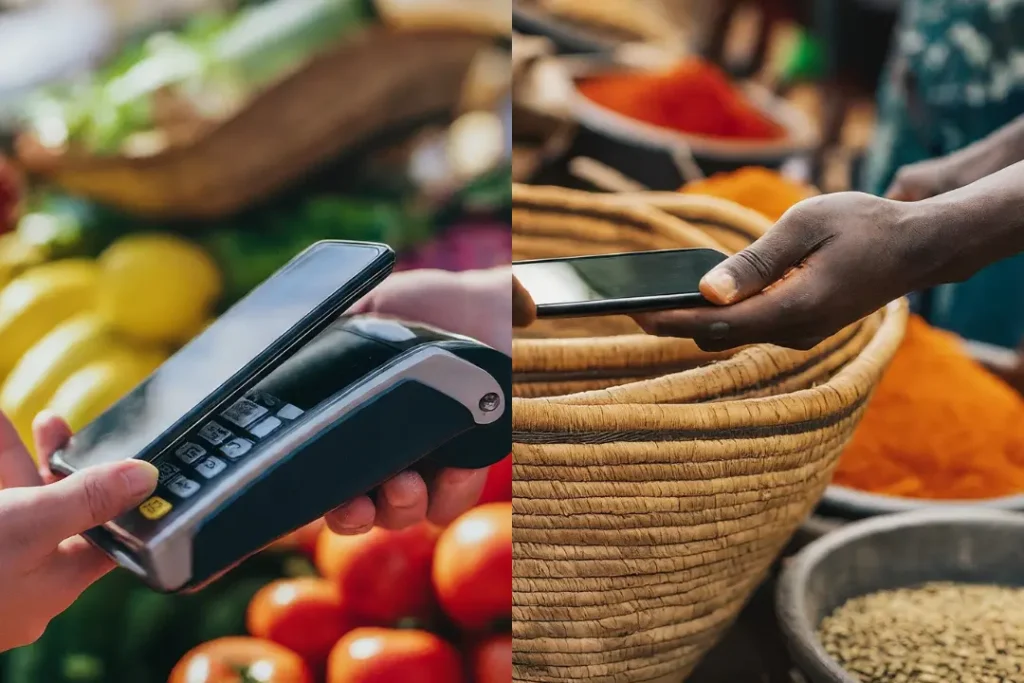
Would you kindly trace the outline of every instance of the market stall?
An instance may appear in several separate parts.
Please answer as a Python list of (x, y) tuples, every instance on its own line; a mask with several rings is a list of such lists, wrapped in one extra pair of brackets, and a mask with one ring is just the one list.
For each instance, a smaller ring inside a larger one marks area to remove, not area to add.
[[(1003, 541), (1020, 533), (1022, 411), (1019, 354), (940, 330), (899, 303), (798, 355), (760, 345), (730, 352), (703, 353), (689, 340), (645, 338), (629, 317), (545, 322), (517, 333), (514, 357), (515, 390), (520, 399), (514, 419), (516, 525), (513, 681), (690, 682), (749, 681), (839, 683), (886, 681), (1018, 680), (1023, 675), (1013, 633), (1020, 619), (998, 611), (1020, 599), (1020, 560), (1005, 555)], [(515, 260), (708, 245), (733, 253), (756, 239), (793, 206), (822, 192), (811, 171), (829, 122), (807, 99), (821, 101), (831, 86), (819, 80), (795, 94), (771, 87), (808, 46), (790, 25), (772, 39), (779, 56), (750, 79), (696, 53), (707, 37), (697, 21), (677, 27), (693, 49), (658, 49), (657, 40), (604, 32), (555, 3), (522, 3), (521, 72), (517, 72), (514, 133), (513, 256)], [(985, 664), (972, 662), (976, 638), (1003, 637)], [(875, 130), (869, 116), (842, 137), (856, 147)], [(855, 189), (856, 175), (848, 170), (829, 178), (829, 189)], [(925, 614), (954, 615), (940, 625), (926, 623)], [(585, 600), (567, 597), (572, 590), (595, 591)], [(803, 75), (831, 73), (823, 61)], [(750, 32), (730, 43), (755, 45)], [(855, 159), (863, 150), (847, 148), (839, 156)]]
[[(45, 409), (63, 417), (74, 431), (94, 420), (227, 309), (314, 242), (329, 239), (384, 242), (398, 253), (397, 269), (438, 268), (456, 272), (509, 263), (509, 91), (507, 10), (498, 3), (401, 2), (354, 0), (259, 0), (248, 2), (168, 4), (156, 23), (143, 2), (130, 32), (117, 30), (97, 61), (73, 69), (73, 78), (47, 79), (25, 91), (23, 79), (0, 83), (5, 146), (0, 153), (0, 408), (28, 444), (35, 415)], [(354, 538), (335, 535), (319, 521), (281, 540), (197, 593), (158, 594), (120, 568), (96, 583), (31, 645), (0, 654), (2, 683), (221, 683), (249, 681), (302, 683), (404, 680), (414, 670), (421, 681), (491, 683), (510, 679), (511, 459), (492, 468), (479, 504), (445, 529), (425, 522), (401, 531), (376, 530)], [(23, 30), (54, 30), (51, 13), (26, 11)], [(416, 429), (415, 416), (403, 416), (403, 428)]]

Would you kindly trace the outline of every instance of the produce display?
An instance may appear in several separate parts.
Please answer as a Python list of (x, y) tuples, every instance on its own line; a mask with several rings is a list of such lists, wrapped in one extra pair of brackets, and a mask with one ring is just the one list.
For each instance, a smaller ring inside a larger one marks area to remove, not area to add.
[(731, 81), (725, 73), (713, 65), (692, 57), (667, 72), (615, 72), (586, 78), (579, 83), (579, 92), (595, 103), (622, 115), (653, 125), (689, 134), (721, 139), (756, 141), (780, 140), (786, 136), (784, 128), (759, 111)]
[(44, 147), (59, 148), (69, 146), (91, 154), (122, 153), (135, 156), (154, 154), (169, 146), (187, 144), (208, 125), (227, 118), (242, 108), (254, 93), (305, 63), (315, 53), (336, 43), (343, 36), (367, 25), (372, 18), (369, 0), (290, 0), (258, 4), (227, 15), (204, 13), (180, 30), (157, 33), (129, 47), (115, 60), (87, 80), (37, 93), (25, 106), (29, 121), (28, 130)]
[(984, 585), (937, 583), (915, 588), (885, 591), (852, 599), (835, 611), (819, 628), (824, 648), (856, 679), (864, 683), (944, 683), (948, 681), (986, 683), (1017, 681), (1024, 677), (1024, 589)]
[[(49, 409), (64, 417), (75, 430), (87, 424), (152, 372), (172, 351), (202, 329), (222, 293), (218, 267), (201, 247), (182, 238), (165, 234), (135, 234), (117, 240), (95, 260), (78, 257), (28, 265), (0, 290), (0, 407), (27, 443), (31, 443), (31, 423), (40, 410)], [(4, 238), (17, 239), (17, 233)]]
[[(337, 536), (319, 521), (288, 536), (201, 591), (186, 596), (153, 593), (125, 571), (119, 569), (90, 588), (69, 610), (55, 619), (39, 642), (0, 657), (0, 679), (5, 683), (349, 683), (375, 683), (412, 680), (428, 683), (508, 683), (511, 679), (511, 503), (507, 500), (480, 504), (444, 530), (425, 523), (398, 532), (378, 528), (361, 536)], [(454, 586), (468, 592), (453, 596)], [(461, 564), (461, 556), (475, 559)], [(470, 607), (473, 619), (464, 619)]]
[[(374, 24), (383, 33), (394, 28), (373, 0), (242, 0), (229, 11), (204, 11), (182, 25), (129, 41), (96, 73), (34, 92), (20, 107), (22, 129), (12, 132), (21, 168), (0, 155), (0, 408), (28, 444), (33, 420), (41, 410), (54, 411), (78, 430), (124, 396), (221, 313), (312, 243), (326, 239), (385, 242), (398, 252), (398, 268), (433, 267), (462, 270), (506, 264), (509, 257), (510, 170), (501, 157), (501, 120), (480, 103), (429, 114), (430, 120), (403, 120), (330, 159), (298, 170), (294, 182), (229, 215), (215, 219), (145, 218), (70, 193), (44, 162), (71, 157), (144, 157), (194, 141), (316, 56)], [(506, 683), (511, 680), (511, 456), (491, 469), (479, 506), (445, 529), (424, 523), (402, 531), (376, 530), (357, 537), (337, 536), (321, 520), (287, 536), (194, 594), (156, 594), (127, 571), (117, 569), (92, 586), (31, 645), (0, 654), (0, 683), (412, 683)], [(454, 122), (469, 116), (494, 136), (456, 139)], [(355, 60), (373, 85), (373, 64)], [(459, 149), (462, 166), (451, 164), (451, 149)], [(152, 162), (100, 159), (97, 164)], [(438, 17), (437, 29), (456, 31)], [(287, 102), (288, 115), (302, 106)]]

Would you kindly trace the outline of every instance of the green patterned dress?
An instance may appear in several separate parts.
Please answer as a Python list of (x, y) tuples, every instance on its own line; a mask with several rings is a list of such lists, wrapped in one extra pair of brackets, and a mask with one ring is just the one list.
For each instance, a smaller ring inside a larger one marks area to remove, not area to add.
[[(883, 194), (900, 166), (948, 154), (987, 136), (1024, 113), (1024, 0), (905, 0), (892, 54), (879, 92), (879, 123), (864, 167), (863, 190)], [(1024, 338), (1024, 256), (993, 265), (965, 283), (941, 287), (928, 295), (926, 307), (921, 311), (934, 323), (973, 339), (1014, 347)]]

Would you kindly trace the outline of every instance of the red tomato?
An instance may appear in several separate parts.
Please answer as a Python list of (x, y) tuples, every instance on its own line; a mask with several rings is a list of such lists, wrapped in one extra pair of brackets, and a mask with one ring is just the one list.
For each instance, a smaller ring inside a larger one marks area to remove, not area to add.
[(337, 585), (347, 612), (367, 622), (391, 626), (406, 617), (425, 619), (430, 617), (436, 606), (431, 585), (431, 564), (440, 529), (428, 523), (421, 523), (399, 531), (375, 528), (365, 534), (350, 536), (337, 535), (325, 528), (319, 539), (316, 556), (316, 566), (322, 575)]
[(174, 668), (167, 683), (244, 683), (255, 680), (265, 683), (314, 683), (314, 678), (307, 665), (299, 655), (273, 642), (254, 638), (238, 637), (227, 637), (208, 642), (197, 647), (185, 655)]
[(472, 674), (474, 683), (511, 683), (512, 677), (512, 634), (498, 634), (485, 639), (476, 644), (470, 652), (470, 670)]
[(286, 551), (298, 551), (310, 558), (314, 557), (317, 543), (320, 533), (325, 526), (325, 520), (321, 518), (283, 537), (272, 544), (271, 548)]
[(433, 570), (433, 581), (440, 604), (449, 617), (465, 630), (478, 630), (511, 616), (512, 566), (512, 503), (492, 503), (469, 510), (444, 531), (437, 545)]
[(512, 500), (512, 456), (511, 454), (500, 462), (490, 467), (486, 484), (478, 504), (479, 505), (495, 502), (507, 502)]
[(334, 583), (320, 578), (304, 578), (276, 580), (263, 588), (251, 600), (247, 614), (247, 626), (251, 635), (278, 643), (296, 652), (314, 666), (319, 666), (324, 663), (331, 649), (340, 637), (357, 625), (346, 616), (338, 590)]
[(465, 677), (458, 652), (452, 645), (433, 634), (417, 630), (398, 630), (379, 628), (360, 628), (352, 631), (340, 640), (329, 655), (327, 683), (464, 683)]

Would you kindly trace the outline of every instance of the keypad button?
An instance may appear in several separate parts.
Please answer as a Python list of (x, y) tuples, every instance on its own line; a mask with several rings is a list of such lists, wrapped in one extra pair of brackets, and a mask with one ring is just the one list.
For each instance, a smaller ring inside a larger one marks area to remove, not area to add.
[(277, 416), (286, 420), (292, 420), (296, 419), (302, 415), (304, 411), (296, 406), (288, 404), (284, 406), (277, 412)]
[(180, 460), (186, 464), (191, 464), (206, 455), (206, 449), (199, 445), (191, 442), (187, 442), (174, 451)]
[(221, 414), (225, 419), (242, 428), (246, 428), (267, 413), (268, 409), (253, 402), (247, 399), (243, 398), (237, 401)]
[(221, 446), (221, 452), (228, 457), (232, 459), (238, 459), (245, 455), (253, 447), (253, 442), (242, 438), (235, 438)]
[(162, 462), (158, 464), (159, 476), (158, 480), (161, 484), (165, 483), (176, 476), (181, 472), (180, 468), (169, 462)]
[(207, 422), (200, 430), (199, 435), (213, 445), (218, 445), (229, 439), (233, 436), (232, 432), (215, 422)]
[(187, 498), (199, 491), (200, 487), (199, 483), (187, 478), (183, 476), (179, 476), (170, 482), (167, 486), (169, 491), (182, 498)]
[(226, 468), (226, 463), (215, 456), (210, 456), (199, 462), (195, 467), (197, 472), (206, 479), (212, 479), (220, 473)]
[(155, 521), (160, 519), (167, 515), (173, 508), (172, 504), (166, 500), (157, 496), (153, 496), (142, 503), (138, 509), (141, 515), (146, 519), (151, 521)]
[(264, 438), (270, 434), (282, 425), (282, 421), (276, 417), (270, 415), (254, 425), (250, 428), (250, 432), (258, 438)]

